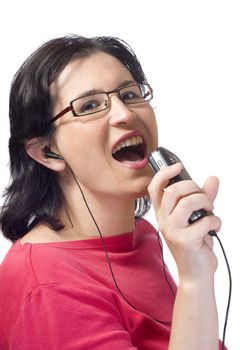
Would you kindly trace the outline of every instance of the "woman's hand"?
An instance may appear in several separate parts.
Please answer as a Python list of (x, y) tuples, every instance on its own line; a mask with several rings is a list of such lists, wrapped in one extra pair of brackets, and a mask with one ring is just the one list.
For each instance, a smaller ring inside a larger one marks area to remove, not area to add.
[(155, 175), (150, 184), (148, 189), (154, 208), (159, 227), (174, 258), (178, 268), (179, 280), (192, 282), (207, 278), (213, 275), (217, 267), (217, 260), (213, 252), (213, 238), (207, 233), (211, 230), (219, 231), (221, 224), (221, 220), (214, 215), (209, 215), (197, 221), (190, 225), (188, 221), (193, 211), (204, 208), (208, 212), (213, 211), (213, 203), (218, 191), (219, 183), (217, 177), (209, 177), (202, 189), (191, 180), (187, 180), (175, 183), (168, 187), (166, 187), (170, 179), (179, 174), (182, 168), (181, 162), (163, 169)]

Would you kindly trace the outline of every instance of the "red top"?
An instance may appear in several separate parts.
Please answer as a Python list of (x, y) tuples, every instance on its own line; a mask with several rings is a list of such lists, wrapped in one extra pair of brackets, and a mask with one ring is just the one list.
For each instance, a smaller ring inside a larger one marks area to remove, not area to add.
[(119, 286), (124, 295), (134, 308), (125, 301), (116, 288), (106, 258), (102, 242), (100, 238), (84, 240), (21, 245), (19, 241), (14, 244), (6, 256), (0, 268), (0, 350), (46, 350), (50, 349), (83, 350), (94, 349), (129, 350), (140, 349), (167, 350), (170, 334), (170, 326), (164, 322), (171, 321), (174, 300), (167, 279), (176, 293), (176, 287), (167, 269), (164, 271), (161, 251), (157, 239), (156, 230), (146, 221), (141, 219), (136, 221), (135, 231), (122, 234), (118, 236), (105, 238), (106, 244), (114, 275)]

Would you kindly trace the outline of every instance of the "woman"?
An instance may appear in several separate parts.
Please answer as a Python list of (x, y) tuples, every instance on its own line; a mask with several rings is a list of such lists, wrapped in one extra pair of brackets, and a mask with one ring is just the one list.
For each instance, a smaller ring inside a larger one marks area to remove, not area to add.
[[(152, 97), (152, 90), (133, 51), (125, 42), (115, 38), (104, 37), (88, 39), (72, 35), (48, 41), (29, 57), (17, 73), (12, 84), (10, 103), (11, 138), (9, 142), (12, 178), (1, 215), (1, 224), (4, 235), (15, 243), (7, 255), (0, 269), (0, 317), (0, 349), (162, 349), (179, 350), (218, 349), (218, 325), (213, 283), (217, 262), (212, 250), (212, 238), (206, 232), (220, 230), (220, 219), (212, 214), (189, 226), (188, 220), (192, 212), (200, 208), (211, 212), (218, 188), (218, 179), (210, 177), (202, 189), (192, 181), (183, 181), (165, 188), (171, 178), (179, 174), (182, 168), (180, 162), (154, 175), (148, 164), (148, 156), (158, 145), (157, 128), (154, 112), (149, 102)], [(179, 273), (178, 291), (163, 261), (160, 241), (154, 228), (142, 217), (149, 207), (149, 193), (161, 231), (175, 259)]]

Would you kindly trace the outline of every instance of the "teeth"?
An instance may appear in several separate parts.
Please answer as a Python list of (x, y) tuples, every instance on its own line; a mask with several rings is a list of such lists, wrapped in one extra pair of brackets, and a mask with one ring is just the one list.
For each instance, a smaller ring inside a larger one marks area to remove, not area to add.
[(120, 150), (122, 148), (131, 146), (136, 145), (143, 143), (143, 138), (141, 136), (137, 136), (135, 137), (134, 137), (127, 139), (124, 141), (122, 141), (114, 147), (113, 152), (113, 154)]

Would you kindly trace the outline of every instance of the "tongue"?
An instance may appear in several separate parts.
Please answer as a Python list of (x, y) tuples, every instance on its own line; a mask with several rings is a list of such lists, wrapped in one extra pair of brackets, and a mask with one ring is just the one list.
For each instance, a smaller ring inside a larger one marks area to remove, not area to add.
[(119, 161), (122, 162), (133, 162), (141, 160), (142, 158), (136, 153), (126, 149), (119, 151), (115, 153), (114, 158)]

